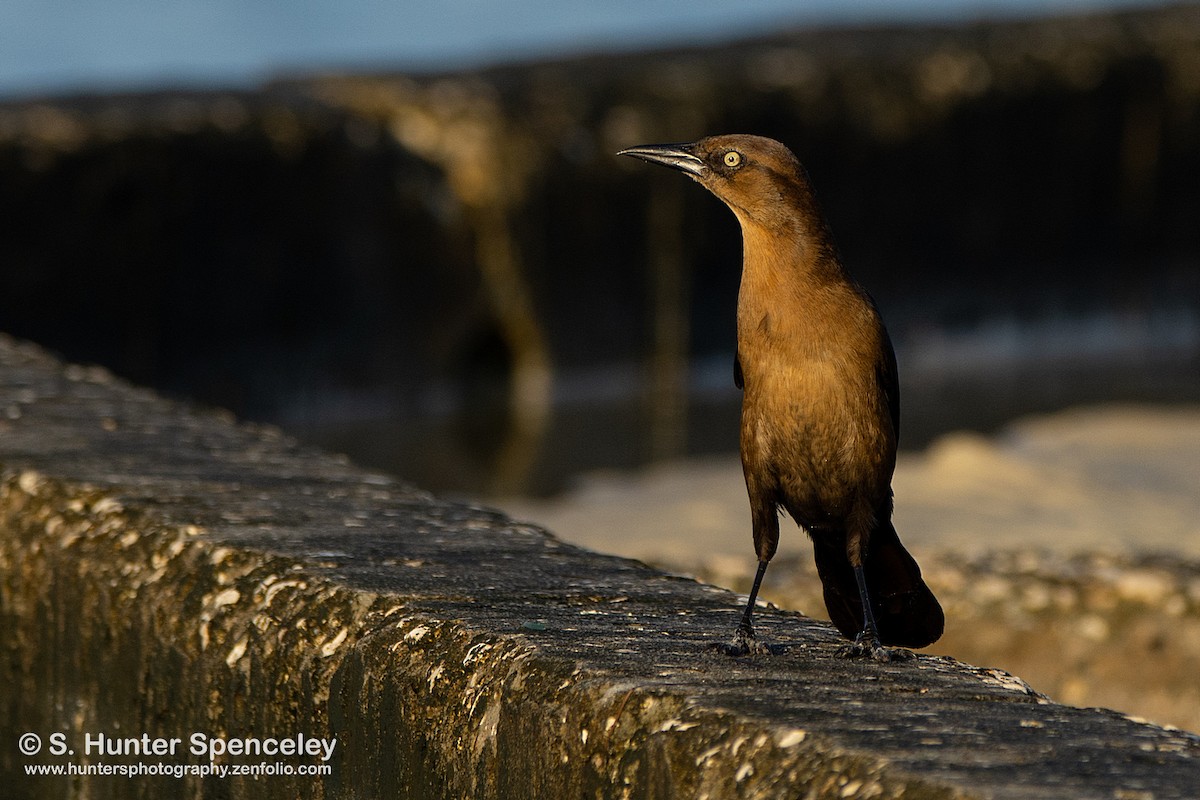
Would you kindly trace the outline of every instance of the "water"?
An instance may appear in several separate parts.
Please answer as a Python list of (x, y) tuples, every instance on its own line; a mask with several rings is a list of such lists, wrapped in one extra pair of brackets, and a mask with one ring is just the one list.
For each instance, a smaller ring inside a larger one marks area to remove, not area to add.
[[(135, 0), (71, 3), (60, 0), (6, 0), (0, 6), (0, 96), (39, 92), (173, 84), (249, 84), (288, 69), (441, 68), (617, 47), (632, 48), (675, 42), (723, 40), (805, 22), (961, 19), (969, 16), (1112, 8), (1116, 2), (968, 2), (964, 0), (867, 2), (853, 5), (814, 0), (801, 12), (782, 0), (753, 0), (737, 4), (698, 0), (657, 3), (507, 2), (452, 0), (428, 7), (364, 0), (288, 3), (184, 0), (167, 5)], [(904, 394), (903, 446), (917, 449), (942, 432), (962, 428), (990, 431), (1016, 415), (1111, 399), (1168, 401), (1200, 398), (1200, 327), (1194, 315), (1176, 318), (1100, 316), (1030, 325), (1005, 320), (966, 331), (934, 330), (898, 339)], [(504, 415), (492, 409), (466, 409), (450, 388), (428, 386), (420, 415), (402, 415), (386, 391), (331, 397), (315, 388), (269, 419), (310, 440), (438, 490), (482, 493), (495, 483), (497, 450), (504, 447)], [(528, 455), (527, 473), (508, 483), (535, 493), (555, 492), (582, 470), (643, 465), (654, 455), (646, 365), (631, 363), (558, 375), (555, 415)], [(679, 456), (735, 451), (739, 397), (731, 384), (731, 352), (692, 365)]]
[[(1028, 321), (998, 320), (957, 332), (942, 329), (900, 334), (897, 341), (902, 401), (901, 449), (916, 452), (950, 431), (996, 432), (1015, 418), (1081, 406), (1121, 403), (1190, 404), (1200, 403), (1200, 311), (1182, 308), (1142, 314), (1103, 313)], [(522, 475), (497, 475), (497, 454), (504, 445), (504, 415), (497, 410), (470, 408), (446, 388), (430, 387), (425, 416), (388, 417), (386, 403), (360, 403), (361, 415), (346, 414), (347, 405), (323, 401), (283, 416), (282, 425), (308, 441), (350, 455), (359, 463), (392, 472), (435, 491), (495, 497), (513, 493), (544, 496), (567, 490), (579, 476), (597, 470), (626, 470), (644, 466), (665, 455), (653, 453), (652, 397), (646, 365), (624, 364), (595, 369), (568, 371), (556, 375), (554, 412), (547, 428), (532, 450)], [(686, 436), (670, 459), (737, 453), (741, 394), (732, 385), (732, 353), (695, 360), (690, 366), (683, 417)]]
[(105, 90), (188, 85), (250, 85), (280, 72), (337, 69), (451, 69), (503, 60), (530, 59), (595, 51), (726, 40), (795, 25), (919, 21), (952, 21), (984, 16), (1025, 15), (1156, 5), (1148, 0), (865, 0), (850, 5), (839, 0), (809, 0), (800, 7), (790, 0), (671, 0), (655, 3), (627, 0), (598, 3), (581, 0), (455, 0), (423, 4), (392, 0), (179, 0), (168, 3), (138, 0), (6, 0), (0, 4), (0, 97), (86, 90)]

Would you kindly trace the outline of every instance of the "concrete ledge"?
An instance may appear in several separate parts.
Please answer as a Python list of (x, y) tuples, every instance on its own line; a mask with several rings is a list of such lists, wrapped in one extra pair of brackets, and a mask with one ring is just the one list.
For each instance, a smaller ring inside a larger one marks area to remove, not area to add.
[[(706, 644), (730, 633), (738, 612), (737, 598), (722, 590), (560, 543), (547, 533), (474, 505), (448, 502), (297, 445), (279, 434), (180, 406), (94, 370), (62, 365), (32, 346), (0, 338), (0, 687), (3, 785), (17, 797), (775, 797), (1186, 798), (1200, 785), (1200, 739), (1102, 711), (1050, 704), (1013, 676), (936, 657), (886, 667), (838, 659), (836, 635), (827, 625), (771, 609), (761, 612), (762, 633), (789, 648), (784, 655), (734, 660), (709, 651)], [(152, 758), (85, 755), (86, 736), (112, 737), (220, 738), (337, 738), (332, 757), (221, 757), (216, 764), (278, 763), (295, 768), (329, 765), (324, 775), (190, 776), (29, 776), (28, 765), (163, 763), (200, 766), (209, 759), (185, 753)], [(40, 753), (26, 757), (15, 745), (25, 732), (39, 735)], [(55, 732), (76, 755), (52, 755)]]

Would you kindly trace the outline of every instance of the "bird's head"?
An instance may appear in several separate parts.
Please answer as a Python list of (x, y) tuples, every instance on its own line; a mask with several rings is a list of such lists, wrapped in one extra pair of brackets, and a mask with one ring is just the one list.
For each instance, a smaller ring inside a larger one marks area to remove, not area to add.
[(706, 137), (695, 142), (682, 144), (644, 145), (625, 149), (617, 153), (680, 170), (698, 182), (727, 204), (744, 225), (749, 222), (776, 229), (799, 215), (806, 217), (813, 212), (813, 200), (807, 177), (799, 161), (789, 149), (778, 141), (760, 136), (736, 134)]

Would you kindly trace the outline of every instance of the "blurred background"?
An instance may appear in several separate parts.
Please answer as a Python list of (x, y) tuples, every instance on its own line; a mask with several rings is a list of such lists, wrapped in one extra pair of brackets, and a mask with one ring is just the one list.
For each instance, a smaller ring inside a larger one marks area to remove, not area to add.
[[(739, 396), (731, 380), (741, 239), (731, 213), (683, 177), (612, 155), (621, 147), (731, 131), (780, 138), (805, 161), (850, 271), (875, 295), (897, 347), (903, 394), (902, 458), (896, 476), (897, 522), (947, 606), (951, 624), (935, 651), (1012, 670), (1064, 702), (1109, 705), (1200, 730), (1200, 499), (1200, 5), (1185, 3), (898, 0), (861, 3), (693, 0), (658, 4), (452, 0), (431, 7), (369, 1), (286, 3), (9, 0), (0, 9), (0, 329), (182, 399), (225, 408), (441, 493), (484, 499), (587, 546), (645, 559), (746, 591), (754, 558), (736, 449)], [(804, 536), (794, 533), (768, 574), (767, 599), (823, 616)], [(1147, 658), (1161, 667), (1152, 686), (1144, 676)]]

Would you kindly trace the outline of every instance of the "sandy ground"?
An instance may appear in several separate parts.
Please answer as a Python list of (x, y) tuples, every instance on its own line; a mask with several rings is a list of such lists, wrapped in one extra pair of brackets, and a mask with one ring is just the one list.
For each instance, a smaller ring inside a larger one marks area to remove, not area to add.
[[(896, 527), (913, 552), (946, 551), (964, 554), (1034, 548), (1067, 554), (1096, 551), (1129, 554), (1174, 553), (1200, 559), (1200, 407), (1105, 406), (1016, 421), (992, 439), (964, 432), (944, 436), (923, 453), (901, 453), (894, 480)], [(752, 566), (748, 508), (739, 461), (732, 456), (662, 464), (638, 473), (594, 473), (583, 477), (573, 491), (549, 501), (512, 500), (498, 504), (512, 516), (542, 524), (564, 539), (597, 550), (680, 567), (737, 560)], [(804, 535), (784, 520), (780, 556), (807, 554), (809, 546)]]

